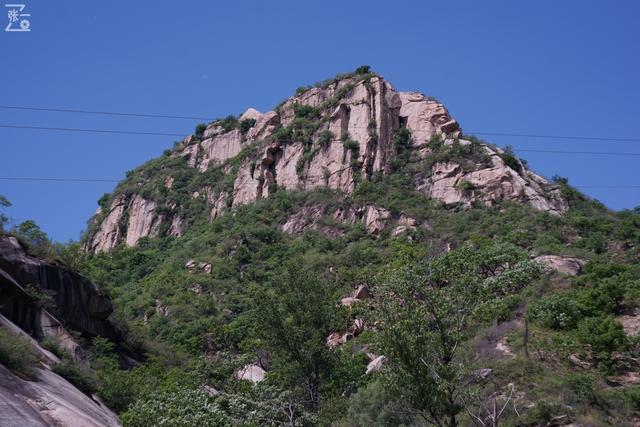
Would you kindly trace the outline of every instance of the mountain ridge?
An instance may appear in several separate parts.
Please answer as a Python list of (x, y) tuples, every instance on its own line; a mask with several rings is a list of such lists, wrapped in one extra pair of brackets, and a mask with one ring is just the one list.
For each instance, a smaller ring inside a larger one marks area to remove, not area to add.
[[(267, 197), (278, 189), (304, 191), (325, 187), (351, 196), (359, 183), (379, 180), (381, 176), (400, 171), (411, 174), (414, 188), (428, 198), (467, 208), (476, 203), (490, 205), (506, 200), (528, 203), (537, 210), (560, 214), (567, 210), (569, 204), (561, 197), (559, 187), (531, 171), (512, 153), (465, 135), (457, 121), (451, 117), (445, 106), (432, 98), (417, 92), (397, 92), (387, 80), (361, 66), (356, 72), (337, 76), (313, 87), (301, 88), (271, 111), (264, 114), (250, 107), (239, 117), (232, 116), (197, 126), (196, 132), (179, 142), (162, 157), (151, 161), (129, 174), (110, 196), (103, 197), (85, 238), (85, 249), (94, 252), (109, 251), (122, 242), (128, 246), (135, 246), (140, 238), (164, 235), (180, 237), (203, 209), (208, 212), (208, 220), (213, 220), (227, 210)], [(201, 200), (196, 209), (191, 201), (184, 198)]]

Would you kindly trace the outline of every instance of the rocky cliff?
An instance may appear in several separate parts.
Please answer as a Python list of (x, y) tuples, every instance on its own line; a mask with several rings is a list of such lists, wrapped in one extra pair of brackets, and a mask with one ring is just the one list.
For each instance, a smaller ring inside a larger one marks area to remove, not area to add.
[(74, 353), (80, 350), (66, 328), (72, 329), (87, 337), (100, 336), (116, 341), (120, 340), (120, 334), (108, 319), (113, 310), (111, 300), (100, 292), (96, 286), (79, 274), (60, 265), (28, 255), (15, 237), (0, 236), (0, 313), (32, 337), (39, 339), (50, 335), (58, 339), (62, 347)]
[(527, 203), (539, 210), (561, 215), (568, 207), (553, 185), (531, 171), (516, 157), (489, 144), (464, 136), (460, 127), (443, 105), (434, 99), (417, 92), (398, 92), (384, 78), (366, 71), (340, 76), (312, 87), (302, 88), (272, 111), (263, 114), (251, 108), (240, 116), (214, 121), (180, 142), (160, 160), (153, 161), (133, 172), (101, 206), (93, 221), (86, 239), (86, 250), (97, 252), (108, 251), (120, 243), (133, 247), (142, 238), (163, 235), (180, 236), (198, 213), (205, 210), (208, 220), (214, 219), (226, 210), (267, 197), (277, 189), (305, 191), (325, 187), (342, 192), (347, 196), (361, 183), (399, 172), (411, 175), (414, 187), (428, 198), (464, 208), (477, 203), (492, 205), (505, 200)]

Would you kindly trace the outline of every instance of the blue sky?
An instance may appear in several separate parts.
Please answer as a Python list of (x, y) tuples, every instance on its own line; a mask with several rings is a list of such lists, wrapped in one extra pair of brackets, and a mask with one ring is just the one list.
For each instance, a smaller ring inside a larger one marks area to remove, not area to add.
[[(2, 55), (0, 105), (10, 105), (216, 117), (239, 113), (251, 106), (266, 112), (298, 88), (368, 63), (400, 90), (418, 90), (442, 100), (466, 132), (496, 132), (636, 138), (640, 98), (639, 1), (522, 2), (502, 1), (249, 1), (237, 2), (79, 1), (23, 0), (31, 15), (31, 33), (0, 33), (0, 51)], [(0, 128), (1, 177), (123, 178), (124, 172), (163, 152), (177, 137), (81, 134)], [(0, 181), (0, 192), (14, 204), (7, 212), (15, 221), (33, 219), (56, 240), (77, 239), (96, 206), (97, 199), (115, 185), (107, 183), (59, 183)], [(579, 186), (640, 185), (637, 169), (638, 157), (521, 153), (535, 170), (547, 176), (560, 174)], [(148, 119), (0, 110), (0, 124), (116, 129), (191, 134), (197, 120)], [(623, 143), (524, 139), (493, 137), (490, 141), (515, 147), (562, 150), (640, 152), (640, 143)], [(615, 210), (640, 205), (640, 189), (589, 189), (584, 191)], [(8, 23), (4, 9), (0, 27)]]

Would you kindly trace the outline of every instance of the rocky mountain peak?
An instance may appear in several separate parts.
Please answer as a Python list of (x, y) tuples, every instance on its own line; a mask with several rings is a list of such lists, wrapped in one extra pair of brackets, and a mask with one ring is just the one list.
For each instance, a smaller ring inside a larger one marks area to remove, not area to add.
[(306, 192), (323, 186), (350, 195), (359, 183), (400, 171), (412, 175), (415, 188), (427, 197), (464, 207), (479, 203), (491, 205), (506, 200), (528, 203), (536, 209), (559, 215), (568, 208), (558, 191), (543, 178), (530, 171), (514, 156), (488, 144), (464, 136), (459, 125), (440, 102), (418, 92), (398, 92), (383, 78), (364, 68), (355, 73), (343, 75), (311, 87), (302, 88), (272, 111), (262, 113), (250, 107), (239, 117), (231, 116), (197, 128), (196, 133), (179, 142), (165, 157), (153, 161), (134, 172), (114, 193), (95, 217), (87, 239), (87, 249), (95, 252), (108, 251), (121, 242), (133, 247), (141, 238), (162, 235), (180, 236), (190, 220), (180, 205), (186, 190), (190, 198), (200, 200), (210, 219), (215, 219), (226, 210), (267, 197), (276, 189)]

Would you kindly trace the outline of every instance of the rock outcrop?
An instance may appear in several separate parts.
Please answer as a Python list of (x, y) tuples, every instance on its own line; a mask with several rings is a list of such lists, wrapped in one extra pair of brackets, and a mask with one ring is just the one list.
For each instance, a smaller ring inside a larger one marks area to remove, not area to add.
[[(288, 99), (273, 111), (263, 113), (251, 108), (237, 119), (230, 118), (209, 124), (202, 134), (187, 137), (168, 155), (167, 159), (185, 159), (185, 167), (206, 175), (217, 170), (224, 180), (208, 183), (195, 192), (207, 194), (206, 201), (209, 220), (215, 220), (226, 209), (250, 203), (269, 196), (275, 188), (304, 191), (324, 187), (352, 194), (359, 182), (391, 173), (400, 150), (396, 140), (401, 128), (409, 129), (410, 137), (406, 144), (412, 163), (427, 162), (434, 153), (430, 143), (435, 137), (448, 146), (455, 144), (472, 144), (464, 136), (460, 127), (441, 103), (418, 92), (398, 92), (381, 76), (351, 74), (317, 87), (309, 88)], [(427, 197), (464, 207), (479, 203), (491, 205), (507, 200), (530, 204), (534, 209), (559, 214), (567, 210), (567, 204), (556, 188), (516, 159), (507, 164), (501, 150), (484, 143), (473, 142), (480, 145), (490, 160), (488, 164), (476, 163), (471, 168), (462, 166), (458, 158), (435, 162), (428, 170), (415, 172), (414, 187)], [(109, 251), (121, 242), (133, 246), (143, 237), (152, 237), (159, 234), (180, 236), (191, 219), (179, 215), (179, 206), (167, 206), (166, 195), (176, 190), (176, 180), (170, 175), (161, 179), (163, 190), (155, 199), (129, 192), (114, 194), (108, 211), (98, 214), (95, 230), (88, 238), (86, 248), (94, 252)], [(340, 234), (339, 228), (320, 224), (312, 218), (320, 213), (308, 210), (296, 218), (291, 218), (283, 228), (294, 235), (307, 229), (316, 229), (329, 235)], [(377, 207), (365, 207), (362, 216), (368, 233), (379, 233), (390, 220), (390, 213)], [(398, 224), (392, 233), (396, 235), (415, 229), (415, 223)], [(151, 177), (138, 177), (136, 182), (139, 187)], [(347, 221), (352, 213), (344, 212)]]
[(566, 257), (555, 255), (541, 255), (534, 258), (534, 260), (559, 273), (574, 276), (580, 273), (586, 262), (585, 260), (573, 257)]
[[(111, 300), (100, 292), (94, 284), (79, 274), (59, 265), (28, 255), (15, 237), (0, 236), (0, 313), (31, 336), (39, 339), (45, 336), (60, 336), (64, 342), (66, 338), (60, 328), (64, 325), (88, 337), (101, 336), (116, 341), (120, 340), (120, 334), (108, 319), (113, 310)], [(48, 310), (34, 299), (33, 292), (50, 296), (54, 307)]]

